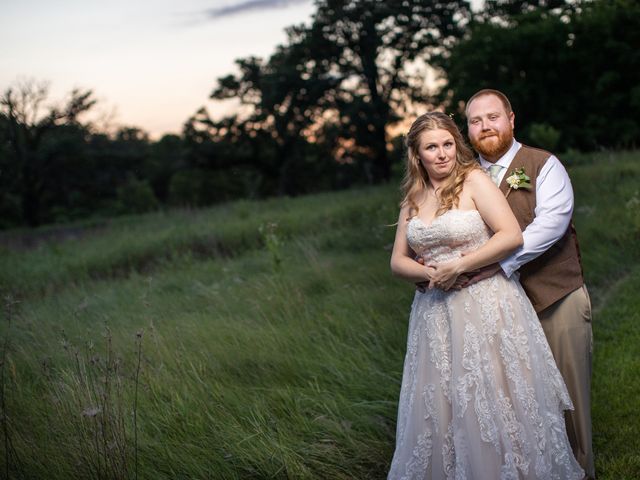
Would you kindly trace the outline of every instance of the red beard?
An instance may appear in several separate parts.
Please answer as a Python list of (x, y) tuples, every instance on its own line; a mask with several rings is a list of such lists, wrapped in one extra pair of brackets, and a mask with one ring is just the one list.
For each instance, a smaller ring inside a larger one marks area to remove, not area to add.
[(478, 139), (470, 139), (473, 147), (479, 154), (486, 158), (493, 158), (498, 159), (507, 152), (511, 145), (513, 138), (513, 130), (510, 126), (508, 131), (498, 132), (497, 131), (483, 132)]

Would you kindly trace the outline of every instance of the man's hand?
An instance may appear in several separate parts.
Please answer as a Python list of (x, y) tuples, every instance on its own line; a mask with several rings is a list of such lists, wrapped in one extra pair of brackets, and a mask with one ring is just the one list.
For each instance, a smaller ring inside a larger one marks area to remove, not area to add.
[(465, 288), (481, 280), (488, 278), (501, 271), (501, 267), (498, 263), (494, 263), (477, 270), (473, 272), (469, 272), (466, 276), (466, 282), (462, 282), (459, 288)]
[(469, 280), (471, 277), (475, 272), (468, 272), (460, 275), (458, 277), (455, 282), (450, 288), (452, 289), (459, 290), (463, 288), (468, 285)]

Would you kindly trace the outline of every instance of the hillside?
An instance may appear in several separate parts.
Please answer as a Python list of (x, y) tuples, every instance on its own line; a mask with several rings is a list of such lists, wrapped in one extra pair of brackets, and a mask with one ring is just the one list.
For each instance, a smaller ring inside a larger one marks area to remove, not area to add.
[[(395, 420), (412, 287), (390, 276), (388, 265), (399, 196), (395, 186), (253, 202), (242, 201), (204, 210), (184, 210), (121, 218), (65, 229), (44, 228), (36, 232), (5, 232), (0, 250), (0, 281), (4, 302), (2, 322), (2, 430), (0, 472), (16, 478), (345, 478), (384, 478), (394, 448)], [(593, 386), (594, 445), (599, 479), (640, 478), (640, 425), (636, 409), (640, 391), (640, 295), (640, 157), (639, 153), (574, 157), (570, 171), (576, 194), (575, 221), (594, 307), (595, 352)]]

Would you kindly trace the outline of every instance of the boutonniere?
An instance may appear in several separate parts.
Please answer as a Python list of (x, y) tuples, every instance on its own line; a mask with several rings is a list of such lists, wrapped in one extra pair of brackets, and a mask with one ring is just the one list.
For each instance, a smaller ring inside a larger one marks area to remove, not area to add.
[(529, 190), (533, 187), (530, 182), (530, 178), (525, 172), (524, 167), (521, 167), (514, 170), (509, 177), (507, 177), (506, 181), (510, 188), (507, 193), (507, 197), (512, 190), (525, 189)]

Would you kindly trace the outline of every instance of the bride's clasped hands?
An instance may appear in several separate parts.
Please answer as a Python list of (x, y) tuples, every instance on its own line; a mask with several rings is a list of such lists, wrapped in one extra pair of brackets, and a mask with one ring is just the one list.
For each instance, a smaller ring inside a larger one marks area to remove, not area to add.
[[(461, 257), (456, 259), (439, 263), (432, 263), (428, 264), (430, 280), (428, 289), (438, 288), (447, 291), (450, 289), (455, 287), (461, 274), (465, 272), (464, 257)], [(462, 287), (458, 284), (458, 288)]]

